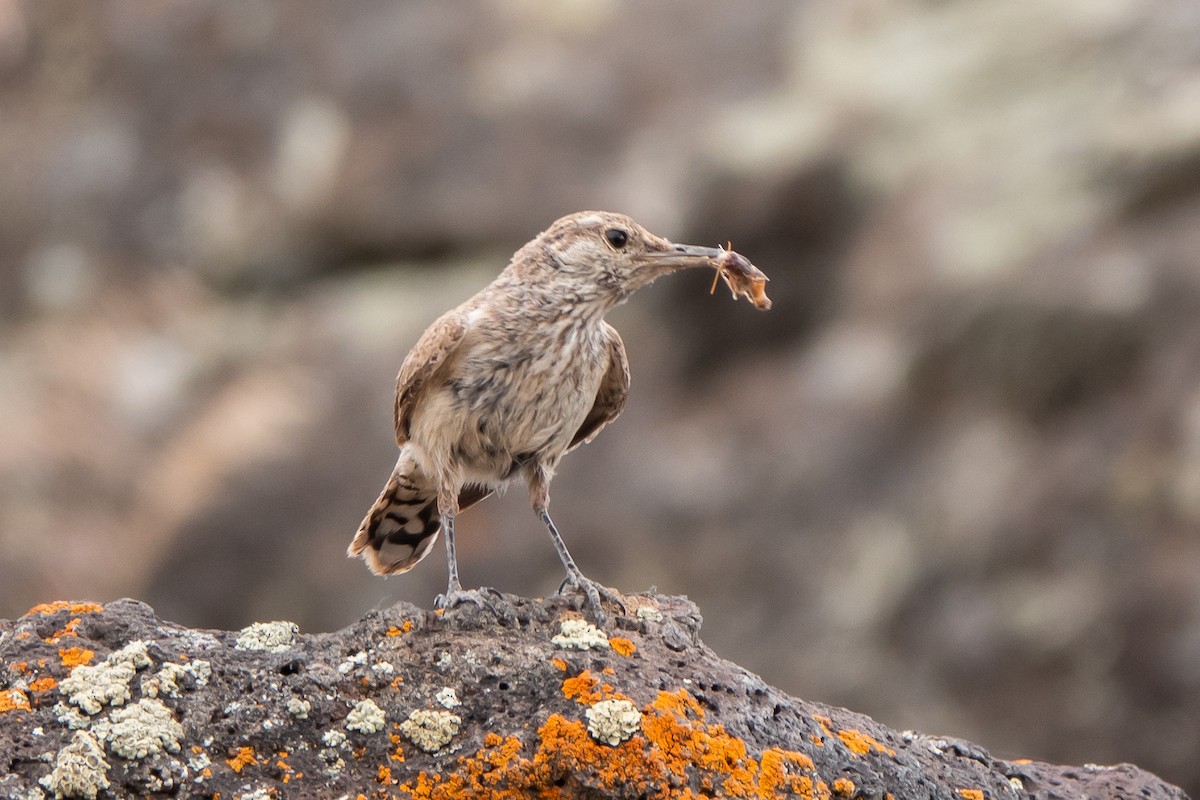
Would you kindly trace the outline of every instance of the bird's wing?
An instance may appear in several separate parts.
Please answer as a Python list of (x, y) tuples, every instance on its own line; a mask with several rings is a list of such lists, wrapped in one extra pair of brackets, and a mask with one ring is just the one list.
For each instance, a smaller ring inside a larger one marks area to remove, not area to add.
[(397, 376), (394, 421), (397, 443), (402, 447), (409, 437), (412, 411), (423, 389), (438, 370), (451, 359), (464, 337), (468, 327), (466, 317), (461, 311), (456, 309), (448, 312), (438, 319), (425, 331), (404, 361)]
[(622, 411), (626, 403), (630, 382), (628, 363), (623, 341), (617, 331), (609, 323), (604, 323), (605, 335), (609, 346), (608, 357), (608, 368), (601, 382), (593, 405), (568, 447), (568, 452), (581, 444), (589, 442), (596, 436), (603, 427), (616, 418)]

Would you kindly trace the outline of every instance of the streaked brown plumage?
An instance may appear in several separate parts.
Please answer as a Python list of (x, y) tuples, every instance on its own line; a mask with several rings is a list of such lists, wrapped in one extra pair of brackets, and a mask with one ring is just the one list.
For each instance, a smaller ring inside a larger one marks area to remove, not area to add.
[(561, 456), (593, 437), (622, 412), (630, 385), (625, 349), (619, 334), (602, 317), (636, 290), (660, 276), (687, 267), (712, 265), (724, 250), (675, 244), (652, 234), (627, 216), (602, 212), (583, 212), (563, 217), (516, 252), (508, 265), (490, 285), (430, 325), (405, 360), (398, 374), (394, 419), (400, 457), (389, 481), (361, 525), (347, 552), (363, 557), (376, 575), (406, 572), (428, 554), (440, 530), (444, 529), (449, 563), (449, 588), (438, 604), (449, 605), (479, 597), (463, 591), (457, 573), (453, 527), (455, 515), (518, 477), (528, 485), (532, 507), (547, 527), (572, 583), (582, 590), (599, 618), (601, 588), (581, 574), (547, 513), (550, 483)]

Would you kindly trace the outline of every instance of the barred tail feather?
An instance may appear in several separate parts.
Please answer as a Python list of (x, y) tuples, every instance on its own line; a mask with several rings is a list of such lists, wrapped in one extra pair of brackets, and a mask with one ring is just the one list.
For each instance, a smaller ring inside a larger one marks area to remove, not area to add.
[(348, 549), (348, 557), (362, 557), (372, 572), (378, 575), (398, 574), (410, 570), (427, 555), (435, 542), (441, 527), (435, 493), (431, 490), (414, 484), (399, 471), (399, 464), (377, 500), (368, 512)]

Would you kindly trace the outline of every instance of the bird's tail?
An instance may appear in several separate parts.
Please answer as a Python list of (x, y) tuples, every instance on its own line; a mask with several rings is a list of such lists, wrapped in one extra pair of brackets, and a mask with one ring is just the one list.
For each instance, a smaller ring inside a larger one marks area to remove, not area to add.
[(441, 528), (435, 491), (415, 479), (415, 467), (402, 451), (400, 460), (379, 497), (367, 513), (347, 551), (349, 557), (362, 557), (372, 572), (378, 575), (398, 574), (410, 570), (427, 555), (435, 542)]

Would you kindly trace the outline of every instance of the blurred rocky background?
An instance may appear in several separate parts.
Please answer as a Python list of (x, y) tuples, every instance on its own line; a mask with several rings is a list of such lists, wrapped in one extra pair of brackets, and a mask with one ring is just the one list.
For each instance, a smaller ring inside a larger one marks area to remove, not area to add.
[[(772, 276), (770, 314), (708, 293), (709, 275), (680, 275), (643, 292), (613, 315), (632, 358), (633, 395), (622, 419), (565, 461), (554, 488), (555, 516), (584, 571), (611, 586), (689, 594), (706, 614), (705, 641), (790, 693), (859, 709), (890, 725), (972, 738), (1000, 755), (1076, 763), (1132, 761), (1200, 794), (1200, 6), (1192, 0), (636, 2), (539, 0), (318, 3), (0, 0), (0, 617), (49, 599), (138, 597), (180, 623), (235, 629), (255, 620), (292, 619), (307, 631), (332, 630), (399, 598), (428, 605), (445, 581), (441, 547), (413, 573), (384, 582), (343, 551), (392, 466), (391, 383), (403, 356), (429, 321), (491, 279), (514, 249), (563, 213), (592, 207), (626, 211), (663, 236), (701, 244), (731, 242)], [(463, 581), (533, 595), (554, 591), (562, 570), (520, 489), (465, 513), (459, 534)]]

